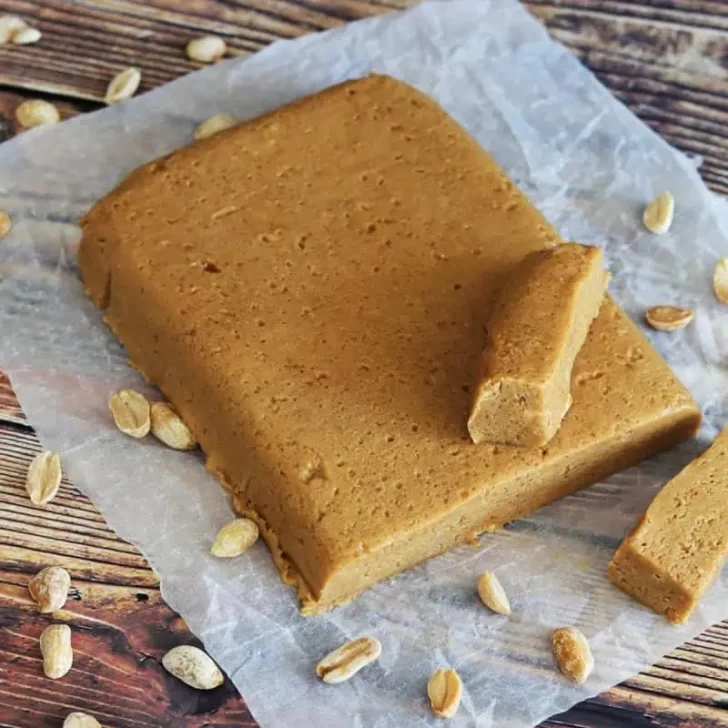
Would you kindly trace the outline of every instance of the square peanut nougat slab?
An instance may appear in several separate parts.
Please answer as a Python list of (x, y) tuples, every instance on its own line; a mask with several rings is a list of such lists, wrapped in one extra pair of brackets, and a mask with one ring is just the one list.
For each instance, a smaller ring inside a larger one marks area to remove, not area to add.
[(128, 351), (131, 362), (175, 404), (202, 444), (209, 468), (233, 492), (236, 509), (258, 521), (285, 581), (297, 585), (305, 613), (317, 612), (347, 600), (375, 582), (525, 514), (692, 435), (700, 420), (695, 404), (648, 342), (610, 299), (605, 300), (572, 372), (573, 405), (556, 437), (545, 447), (522, 449), (471, 444), (466, 427), (471, 385), (478, 368), (489, 302), (505, 273), (528, 252), (560, 242), (556, 233), (484, 151), (436, 103), (406, 85), (386, 77), (374, 76), (340, 85), (195, 144), (137, 170), (86, 215), (80, 262), (86, 289)]

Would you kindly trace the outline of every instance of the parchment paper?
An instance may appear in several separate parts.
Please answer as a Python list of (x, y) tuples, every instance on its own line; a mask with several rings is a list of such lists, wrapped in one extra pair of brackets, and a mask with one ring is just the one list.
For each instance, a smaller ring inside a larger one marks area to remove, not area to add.
[[(728, 576), (725, 572), (688, 624), (677, 629), (631, 601), (607, 582), (604, 569), (615, 547), (660, 486), (703, 448), (726, 421), (728, 316), (711, 292), (710, 278), (715, 259), (728, 253), (713, 198), (699, 179), (694, 162), (675, 152), (621, 105), (516, 2), (492, 1), (425, 4), (403, 15), (394, 14), (290, 42), (280, 42), (249, 59), (225, 62), (121, 105), (50, 128), (29, 131), (0, 147), (0, 207), (11, 211), (16, 227), (0, 244), (0, 359), (45, 447), (60, 450), (68, 477), (90, 495), (119, 534), (138, 545), (162, 577), (163, 593), (238, 686), (262, 727), (407, 728), (436, 725), (424, 696), (427, 678), (438, 665), (457, 668), (466, 689), (454, 726), (529, 726), (633, 674), (710, 624), (728, 616)], [(707, 421), (699, 438), (483, 538), (479, 549), (460, 548), (374, 588), (348, 605), (320, 618), (301, 618), (292, 591), (280, 583), (264, 545), (233, 561), (216, 561), (208, 552), (212, 535), (232, 516), (225, 493), (194, 455), (172, 452), (150, 439), (135, 442), (114, 430), (107, 409), (107, 395), (121, 386), (144, 387), (81, 290), (73, 260), (79, 233), (72, 223), (131, 168), (189, 142), (195, 125), (214, 113), (227, 112), (244, 119), (336, 82), (372, 71), (394, 74), (433, 96), (491, 152), (565, 236), (606, 246), (614, 296), (637, 321), (646, 306), (671, 302), (698, 310), (694, 323), (681, 333), (649, 335), (704, 409)], [(383, 657), (348, 683), (332, 688), (315, 679), (312, 667), (323, 654), (351, 637), (370, 634), (382, 639)], [(576, 624), (589, 636), (596, 658), (595, 672), (584, 687), (570, 686), (553, 668), (547, 639), (551, 628)], [(670, 233), (659, 237), (645, 232), (638, 219), (643, 204), (665, 188), (675, 195), (678, 213)], [(476, 576), (487, 568), (497, 571), (512, 599), (512, 617), (494, 616), (479, 605), (474, 589)]]

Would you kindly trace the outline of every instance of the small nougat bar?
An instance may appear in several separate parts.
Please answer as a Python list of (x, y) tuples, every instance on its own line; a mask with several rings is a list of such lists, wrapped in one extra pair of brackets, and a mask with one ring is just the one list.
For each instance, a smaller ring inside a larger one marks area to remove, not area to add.
[(487, 339), (468, 423), (471, 438), (476, 443), (487, 442), (523, 446), (545, 445), (556, 433), (572, 402), (570, 389), (573, 364), (586, 338), (589, 329), (601, 306), (607, 281), (602, 252), (599, 248), (573, 243), (566, 243), (550, 249), (530, 253), (507, 279), (497, 298), (487, 325)]
[(615, 585), (673, 623), (681, 623), (686, 620), (720, 573), (728, 555), (728, 427), (716, 437), (709, 449), (688, 465), (657, 494), (633, 531), (629, 534), (616, 552), (608, 567), (608, 576)]
[(126, 347), (131, 363), (174, 404), (206, 452), (208, 467), (232, 492), (235, 509), (257, 521), (285, 581), (297, 586), (306, 614), (328, 609), (385, 578), (507, 522), (693, 435), (700, 418), (695, 404), (645, 338), (612, 301), (606, 299), (575, 364), (572, 380), (574, 404), (548, 449), (472, 446), (466, 425), (472, 379), (480, 358), (489, 300), (504, 276), (530, 252), (560, 243), (557, 233), (475, 141), (429, 97), (390, 77), (373, 76), (339, 85), (200, 141), (136, 170), (84, 217), (79, 263), (87, 292), (105, 311), (105, 320)]

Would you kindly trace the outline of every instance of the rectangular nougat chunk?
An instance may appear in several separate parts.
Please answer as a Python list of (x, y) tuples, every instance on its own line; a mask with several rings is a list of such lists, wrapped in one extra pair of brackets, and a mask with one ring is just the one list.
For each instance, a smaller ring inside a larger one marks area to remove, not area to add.
[(346, 600), (380, 580), (501, 525), (692, 435), (700, 418), (694, 402), (640, 332), (607, 298), (574, 365), (572, 407), (548, 449), (473, 446), (466, 427), (472, 377), (479, 361), (489, 300), (505, 274), (528, 253), (560, 242), (556, 233), (483, 149), (430, 98), (393, 78), (373, 76), (339, 85), (194, 144), (137, 170), (85, 216), (79, 260), (85, 287), (127, 349), (131, 362), (174, 403), (206, 452), (208, 467), (232, 492), (236, 509), (258, 521), (284, 579), (297, 585), (306, 613), (321, 611)]

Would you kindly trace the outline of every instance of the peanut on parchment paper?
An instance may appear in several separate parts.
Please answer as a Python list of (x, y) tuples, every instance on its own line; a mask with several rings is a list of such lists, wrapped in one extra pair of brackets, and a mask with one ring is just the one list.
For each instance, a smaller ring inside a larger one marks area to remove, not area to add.
[(131, 389), (124, 389), (116, 391), (109, 399), (108, 404), (117, 428), (122, 432), (134, 438), (139, 439), (147, 435), (151, 428), (151, 420), (150, 405), (147, 399), (141, 394)]
[(578, 684), (584, 683), (594, 667), (594, 660), (588, 640), (578, 628), (570, 627), (562, 627), (555, 630), (552, 634), (552, 649), (555, 660), (561, 672), (570, 680)]
[(497, 576), (492, 571), (487, 571), (482, 573), (477, 582), (477, 589), (482, 602), (493, 611), (499, 614), (508, 615), (511, 613), (511, 607), (506, 593)]
[(374, 661), (381, 655), (382, 647), (380, 642), (376, 638), (368, 637), (363, 637), (348, 642), (325, 656), (316, 666), (316, 674), (325, 682), (331, 684), (337, 684), (348, 680), (363, 668)]
[(206, 139), (216, 134), (237, 124), (236, 119), (228, 114), (221, 113), (207, 119), (197, 126), (194, 133), (195, 139), (200, 140)]
[(713, 284), (714, 292), (719, 301), (728, 305), (728, 258), (725, 257), (718, 260), (715, 267), (713, 277)]
[(649, 325), (656, 330), (665, 331), (676, 331), (685, 327), (693, 320), (695, 313), (693, 310), (680, 308), (668, 305), (660, 305), (652, 307), (646, 311), (645, 317)]
[(9, 233), (12, 227), (12, 220), (10, 216), (6, 211), (0, 210), (0, 240)]
[(259, 528), (255, 522), (246, 518), (237, 518), (223, 526), (218, 532), (211, 548), (211, 553), (218, 558), (234, 558), (247, 550), (259, 539)]
[(668, 231), (673, 221), (675, 206), (675, 202), (673, 197), (670, 192), (664, 192), (648, 203), (643, 212), (643, 223), (648, 230), (655, 234), (663, 234)]
[(166, 402), (153, 402), (150, 406), (151, 431), (154, 436), (169, 447), (178, 450), (190, 450), (197, 447), (197, 442), (191, 431), (172, 405)]
[(453, 716), (459, 707), (462, 695), (462, 681), (455, 670), (439, 668), (431, 677), (427, 686), (427, 692), (433, 713), (439, 718), (449, 718)]
[(15, 15), (5, 14), (0, 17), (0, 45), (13, 42), (15, 36), (24, 29), (28, 27), (26, 23), (21, 17)]

